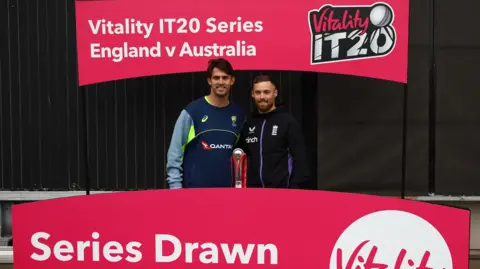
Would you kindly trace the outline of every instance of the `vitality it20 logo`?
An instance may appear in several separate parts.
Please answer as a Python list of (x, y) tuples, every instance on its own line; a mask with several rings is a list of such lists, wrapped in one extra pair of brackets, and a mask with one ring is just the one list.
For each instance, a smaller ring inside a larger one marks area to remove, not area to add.
[(387, 56), (393, 49), (396, 42), (396, 33), (392, 24), (394, 20), (394, 13), (392, 8), (386, 3), (376, 3), (370, 6), (344, 6), (324, 5), (318, 10), (313, 10), (309, 12), (309, 22), (312, 40), (311, 47), (311, 64), (315, 64), (378, 57)]

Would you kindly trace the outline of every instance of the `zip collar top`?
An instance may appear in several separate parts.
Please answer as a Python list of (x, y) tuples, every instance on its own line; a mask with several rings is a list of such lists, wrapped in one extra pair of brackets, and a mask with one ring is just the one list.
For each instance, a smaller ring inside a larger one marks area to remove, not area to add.
[(247, 187), (253, 187), (282, 188), (297, 188), (308, 179), (308, 174), (305, 145), (300, 125), (292, 115), (280, 108), (278, 108), (270, 112), (266, 113), (253, 112), (244, 126), (239, 145), (247, 154), (249, 162), (248, 164)]

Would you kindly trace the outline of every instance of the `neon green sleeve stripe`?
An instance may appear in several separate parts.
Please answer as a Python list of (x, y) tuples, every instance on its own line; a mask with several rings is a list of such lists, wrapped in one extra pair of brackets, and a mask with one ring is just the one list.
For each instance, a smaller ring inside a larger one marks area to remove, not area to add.
[(187, 138), (186, 144), (182, 145), (182, 150), (185, 151), (185, 148), (188, 144), (190, 142), (195, 138), (195, 132), (194, 125), (191, 125), (189, 131)]

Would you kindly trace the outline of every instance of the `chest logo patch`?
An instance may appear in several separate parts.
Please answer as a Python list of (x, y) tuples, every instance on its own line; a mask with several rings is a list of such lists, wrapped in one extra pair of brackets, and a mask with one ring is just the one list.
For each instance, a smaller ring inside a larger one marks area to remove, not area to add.
[(272, 129), (272, 134), (270, 135), (275, 136), (276, 136), (278, 131), (278, 126), (276, 125), (274, 125)]

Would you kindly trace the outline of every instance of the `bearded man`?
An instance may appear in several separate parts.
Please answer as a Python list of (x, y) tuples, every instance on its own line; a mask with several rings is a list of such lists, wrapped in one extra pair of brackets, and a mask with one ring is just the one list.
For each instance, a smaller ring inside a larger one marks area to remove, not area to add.
[(304, 143), (304, 139), (301, 127), (297, 120), (289, 113), (276, 104), (276, 99), (278, 95), (278, 90), (273, 80), (267, 75), (260, 75), (254, 79), (251, 94), (256, 106), (255, 110), (248, 118), (244, 126), (238, 147), (242, 148), (247, 155), (248, 163), (247, 187), (254, 188), (278, 188), (303, 189), (304, 184), (308, 181), (309, 173), (306, 156), (306, 148)]

